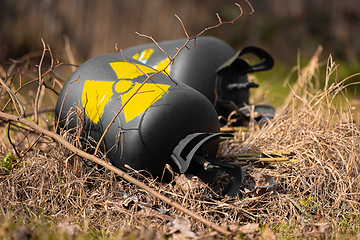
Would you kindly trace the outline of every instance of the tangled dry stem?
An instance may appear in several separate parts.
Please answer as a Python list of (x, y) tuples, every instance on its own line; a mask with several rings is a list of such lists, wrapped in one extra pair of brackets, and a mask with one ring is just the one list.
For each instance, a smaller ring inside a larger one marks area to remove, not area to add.
[[(359, 176), (360, 166), (359, 153), (360, 135), (353, 108), (349, 101), (339, 102), (339, 96), (344, 94), (348, 78), (341, 81), (332, 81), (336, 72), (336, 65), (329, 56), (325, 80), (325, 88), (320, 91), (316, 90), (315, 80), (321, 81), (317, 75), (319, 64), (319, 51), (317, 51), (307, 66), (301, 69), (298, 65), (298, 81), (291, 87), (293, 91), (283, 107), (278, 109), (276, 117), (261, 129), (256, 128), (244, 134), (243, 129), (235, 133), (235, 139), (222, 142), (219, 157), (249, 153), (258, 153), (267, 154), (276, 152), (284, 157), (291, 157), (289, 162), (251, 163), (244, 167), (246, 180), (235, 197), (219, 198), (214, 191), (221, 191), (222, 182), (228, 176), (221, 176), (209, 186), (204, 185), (199, 179), (175, 175), (174, 181), (170, 183), (162, 183), (151, 178), (145, 177), (139, 172), (130, 169), (130, 175), (195, 213), (216, 224), (231, 223), (239, 226), (250, 221), (273, 225), (296, 220), (301, 226), (321, 220), (330, 222), (346, 215), (351, 217), (359, 215)], [(61, 145), (13, 121), (8, 124), (1, 123), (1, 132), (7, 132), (10, 128), (9, 140), (2, 139), (0, 149), (2, 156), (11, 151), (19, 151), (23, 158), (21, 164), (17, 163), (11, 173), (0, 167), (0, 177), (1, 215), (11, 214), (18, 223), (26, 224), (30, 221), (42, 221), (48, 218), (55, 223), (65, 219), (75, 221), (85, 228), (103, 229), (107, 233), (113, 233), (124, 227), (132, 227), (140, 225), (157, 228), (161, 232), (167, 232), (167, 223), (172, 221), (177, 216), (185, 216), (182, 212), (158, 199), (142, 189), (124, 180), (113, 173), (90, 161), (79, 157)], [(2, 99), (3, 111), (17, 112), (22, 115), (15, 106), (18, 100), (14, 100), (14, 107), (9, 103), (15, 94), (22, 100), (21, 94), (14, 90), (10, 78), (2, 82), (3, 98), (8, 92), (10, 97)], [(270, 176), (276, 181), (276, 186), (257, 192), (246, 191), (258, 172)], [(208, 227), (197, 221), (192, 220), (192, 231), (204, 234)], [(80, 146), (79, 137), (63, 131), (62, 136), (75, 146)], [(48, 117), (39, 109), (38, 113), (40, 122), (47, 123)], [(39, 73), (39, 78), (44, 77), (44, 84), (55, 79)], [(55, 124), (47, 124), (45, 128), (52, 129)], [(24, 109), (31, 104), (23, 100)], [(25, 74), (21, 70), (18, 75)], [(233, 157), (226, 161), (234, 161)]]
[[(320, 217), (326, 221), (346, 215), (357, 215), (359, 210), (359, 150), (360, 137), (358, 126), (354, 123), (351, 104), (343, 111), (335, 103), (335, 97), (345, 89), (344, 82), (327, 83), (327, 89), (316, 92), (311, 91), (315, 64), (310, 61), (309, 65), (303, 69), (298, 81), (302, 81), (303, 87), (292, 93), (294, 97), (288, 106), (284, 107), (275, 118), (262, 128), (249, 133), (243, 142), (240, 137), (223, 142), (219, 155), (281, 152), (286, 157), (292, 156), (288, 163), (250, 164), (244, 167), (247, 179), (236, 197), (217, 198), (214, 192), (221, 187), (216, 181), (210, 186), (205, 186), (196, 178), (185, 180), (185, 188), (177, 176), (173, 182), (165, 184), (143, 176), (139, 172), (131, 171), (132, 176), (143, 181), (149, 186), (190, 210), (216, 224), (227, 223), (234, 223), (238, 225), (251, 221), (269, 224), (276, 224), (286, 221), (295, 220), (302, 224), (313, 222)], [(104, 229), (106, 233), (113, 233), (124, 227), (142, 225), (156, 228), (165, 233), (167, 224), (177, 216), (185, 216), (182, 212), (159, 200), (142, 189), (118, 177), (113, 173), (85, 159), (80, 158), (59, 144), (48, 140), (41, 142), (30, 148), (39, 136), (32, 133), (24, 137), (29, 141), (16, 145), (22, 153), (28, 151), (22, 165), (16, 165), (11, 173), (1, 168), (0, 182), (1, 208), (2, 214), (11, 213), (19, 221), (26, 223), (31, 219), (51, 219), (56, 222), (65, 219), (75, 220), (86, 228)], [(272, 176), (277, 183), (275, 187), (260, 193), (248, 192), (249, 182), (259, 172)], [(206, 233), (206, 225), (192, 220), (192, 229), (200, 233)], [(75, 145), (79, 145), (79, 138), (65, 131), (62, 135)], [(1, 151), (3, 155), (12, 149), (2, 140)], [(328, 80), (333, 72), (336, 65), (329, 63)], [(20, 137), (15, 135), (14, 141), (19, 141)], [(5, 132), (7, 124), (1, 127)], [(241, 132), (234, 135), (240, 136)]]

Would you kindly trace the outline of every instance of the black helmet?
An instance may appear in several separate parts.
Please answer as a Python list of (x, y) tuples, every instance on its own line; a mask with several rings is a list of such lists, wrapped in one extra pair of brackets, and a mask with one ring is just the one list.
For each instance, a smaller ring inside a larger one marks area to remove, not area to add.
[[(265, 51), (259, 48), (250, 46), (242, 49), (241, 51), (237, 52), (229, 45), (223, 41), (214, 37), (197, 37), (194, 43), (191, 40), (187, 47), (190, 49), (183, 49), (176, 58), (172, 65), (165, 70), (174, 80), (184, 83), (200, 92), (208, 98), (215, 106), (218, 114), (226, 117), (234, 110), (244, 118), (248, 118), (250, 105), (249, 100), (249, 88), (259, 87), (257, 84), (248, 81), (247, 73), (271, 69), (274, 63), (273, 58)], [(122, 51), (123, 53), (157, 69), (163, 69), (169, 62), (167, 56), (154, 44), (147, 44), (128, 48)], [(180, 47), (184, 45), (187, 39), (159, 42), (159, 46), (171, 57), (175, 55)], [(260, 114), (258, 120), (264, 117), (271, 118), (275, 111), (273, 107), (265, 105), (258, 105), (253, 108)], [(239, 57), (249, 53), (255, 54), (262, 61), (252, 66)]]
[[(137, 170), (147, 170), (154, 176), (161, 176), (165, 165), (168, 164), (180, 173), (189, 172), (198, 175), (207, 182), (214, 174), (205, 170), (224, 170), (237, 178), (225, 194), (231, 194), (235, 192), (243, 180), (243, 173), (240, 167), (218, 162), (214, 159), (218, 150), (220, 130), (217, 114), (212, 104), (205, 96), (183, 83), (171, 81), (167, 75), (159, 73), (149, 79), (145, 82), (148, 76), (156, 72), (155, 69), (120, 53), (109, 53), (92, 58), (80, 66), (69, 78), (63, 87), (58, 99), (55, 111), (55, 115), (61, 128), (73, 129), (77, 127), (81, 128), (82, 137), (94, 146), (98, 143), (107, 126), (115, 119), (101, 144), (101, 151), (107, 155), (114, 166), (121, 168), (126, 164)], [(120, 114), (116, 116), (121, 108)], [(87, 150), (91, 152), (91, 148)]]

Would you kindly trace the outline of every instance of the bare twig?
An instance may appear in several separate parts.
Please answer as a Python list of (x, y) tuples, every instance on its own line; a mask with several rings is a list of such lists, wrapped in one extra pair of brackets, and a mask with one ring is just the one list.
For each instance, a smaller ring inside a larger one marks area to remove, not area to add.
[[(60, 63), (59, 63), (57, 64), (51, 68), (50, 68), (44, 73), (43, 73), (41, 77), (43, 77), (49, 73), (50, 73), (55, 76), (53, 77), (59, 78), (64, 81), (66, 80), (58, 74), (53, 72), (52, 70), (60, 66), (64, 65), (66, 64)], [(27, 82), (23, 84), (22, 85), (21, 78), (21, 74), (20, 77), (20, 85), (17, 90), (13, 92), (13, 96), (26, 86), (31, 84), (39, 80), (39, 77), (38, 77)], [(7, 103), (4, 106), (2, 110), (3, 111), (11, 101), (13, 99), (9, 99)], [(57, 81), (56, 82), (62, 89), (62, 84)], [(47, 87), (44, 83), (44, 86), (52, 90), (53, 92), (53, 88), (51, 88)], [(18, 103), (21, 104), (21, 102), (17, 100)], [(23, 108), (22, 105), (19, 107)], [(6, 81), (4, 81), (5, 83), (6, 85)], [(56, 93), (57, 95), (59, 94), (57, 93)], [(6, 77), (9, 78), (11, 77)], [(16, 62), (18, 62), (17, 60)], [(52, 61), (53, 63), (53, 60)]]
[(176, 14), (175, 15), (175, 16), (179, 21), (181, 24), (185, 34), (188, 39), (189, 37), (189, 36), (185, 27), (180, 17)]
[(19, 159), (20, 157), (20, 155), (17, 149), (16, 148), (15, 144), (12, 142), (10, 135), (10, 129), (11, 121), (8, 121), (7, 135), (9, 142), (13, 148), (15, 152)]
[[(21, 102), (13, 92), (6, 84), (2, 79), (0, 76), (0, 81), (1, 85), (5, 88), (13, 102), (18, 115), (20, 116), (24, 116), (25, 113), (24, 108), (21, 103)], [(18, 105), (20, 109), (20, 113), (19, 113), (17, 108), (16, 105)], [(4, 111), (7, 105), (6, 103), (2, 110), (3, 111)]]
[[(198, 34), (197, 34), (195, 38), (200, 36), (201, 35), (206, 31), (216, 28), (224, 24), (229, 24), (233, 25), (235, 21), (239, 19), (244, 13), (241, 6), (237, 3), (234, 4), (239, 7), (240, 11), (240, 13), (237, 17), (230, 21), (225, 22), (224, 23), (217, 12), (216, 15), (218, 19), (219, 23), (215, 25), (208, 27), (203, 30)], [(254, 10), (252, 6), (248, 0), (245, 0), (250, 7), (251, 8), (251, 12), (244, 14), (250, 15), (254, 13)]]
[(19, 161), (13, 166), (20, 164), (18, 163), (22, 163), (21, 162), (29, 151), (37, 144), (43, 135), (44, 134), (40, 134), (30, 147), (28, 147), (24, 153), (23, 153), (21, 157), (19, 157)]
[(43, 51), (38, 68), (39, 76), (39, 83), (38, 88), (35, 99), (34, 110), (34, 120), (37, 124), (38, 122), (38, 107), (41, 90), (43, 85), (43, 81), (44, 81), (42, 77), (41, 70), (42, 65), (45, 55), (45, 54), (47, 50), (44, 40), (41, 37), (41, 41), (43, 45)]
[(69, 84), (67, 91), (65, 94), (64, 98), (61, 104), (61, 106), (59, 112), (59, 116), (56, 122), (55, 127), (55, 132), (56, 132), (59, 125), (60, 117), (61, 116), (64, 103), (69, 91), (70, 87), (73, 83), (78, 81), (80, 79), (80, 75), (78, 78)]
[(159, 73), (161, 71), (158, 71), (152, 74), (147, 77), (130, 97), (126, 101), (121, 107), (112, 119), (104, 131), (97, 145), (95, 150), (94, 155), (96, 155), (100, 146), (100, 145), (109, 129), (116, 119), (119, 114), (121, 113), (124, 108), (133, 97), (140, 91), (141, 87), (147, 83), (149, 79)]

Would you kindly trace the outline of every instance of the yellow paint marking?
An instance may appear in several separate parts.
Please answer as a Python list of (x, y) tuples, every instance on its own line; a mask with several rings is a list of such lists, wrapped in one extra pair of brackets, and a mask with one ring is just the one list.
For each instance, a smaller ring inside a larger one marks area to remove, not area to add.
[[(123, 105), (129, 99), (129, 101), (123, 109), (126, 122), (130, 121), (141, 114), (164, 95), (168, 90), (170, 86), (165, 84), (145, 83), (137, 93), (131, 98), (130, 98), (142, 84), (140, 83), (131, 81), (126, 79), (133, 79), (146, 73), (148, 74), (156, 72), (155, 70), (149, 67), (141, 65), (136, 65), (126, 62), (112, 62), (110, 64), (120, 81), (88, 80), (84, 84), (82, 94), (82, 104), (86, 114), (94, 123), (98, 123), (104, 112), (104, 108), (114, 95), (119, 97)], [(137, 67), (138, 67), (142, 70), (140, 71)]]
[(166, 67), (165, 71), (164, 69), (165, 73), (167, 73), (169, 76), (170, 72), (170, 65), (168, 65), (170, 62), (171, 61), (167, 58), (163, 60), (157, 63), (159, 64), (153, 66), (151, 66), (157, 70), (161, 70), (165, 68)]
[(123, 81), (118, 82), (115, 86), (115, 91), (119, 93), (123, 93), (127, 91), (131, 88), (134, 83), (131, 81), (121, 80)]
[(136, 54), (132, 57), (133, 59), (138, 60), (139, 58), (139, 53)]
[[(143, 51), (134, 55), (132, 58), (136, 60), (140, 61), (144, 63), (147, 63), (148, 60), (152, 54), (154, 50), (152, 49), (147, 49)], [(159, 61), (156, 65), (152, 65), (153, 68), (157, 70), (161, 70), (165, 68), (166, 66), (165, 73), (169, 75), (170, 73), (170, 65), (167, 67), (166, 67), (169, 63), (170, 61), (167, 57), (166, 59)]]
[(103, 81), (87, 80), (84, 84), (82, 95), (82, 103), (86, 114), (94, 123), (98, 123), (99, 120), (102, 116), (104, 108), (106, 104), (109, 100), (113, 94), (112, 91), (112, 86), (114, 82), (107, 81)]
[[(141, 114), (164, 95), (168, 90), (170, 86), (163, 84), (145, 83), (141, 88), (138, 93), (135, 94), (125, 106), (123, 110), (126, 122), (130, 121)], [(120, 93), (120, 97), (123, 104), (130, 98), (141, 85), (141, 83), (135, 82), (134, 87), (130, 90), (123, 94)], [(117, 82), (114, 89), (124, 89), (131, 84), (134, 84), (128, 80), (122, 80)]]
[(156, 72), (155, 70), (147, 66), (142, 65), (138, 64), (137, 65), (127, 62), (114, 62), (110, 63), (111, 66), (115, 72), (119, 80), (120, 79), (133, 79), (139, 76), (144, 75), (144, 73), (148, 74)]
[(143, 51), (139, 54), (139, 56), (136, 60), (140, 61), (141, 62), (146, 63), (152, 54), (154, 50), (152, 49), (147, 49)]

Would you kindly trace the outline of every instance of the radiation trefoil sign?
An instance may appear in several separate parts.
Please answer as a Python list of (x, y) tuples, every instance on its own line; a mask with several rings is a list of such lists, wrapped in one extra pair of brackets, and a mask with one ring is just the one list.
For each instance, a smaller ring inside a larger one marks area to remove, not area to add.
[[(131, 121), (142, 113), (163, 96), (168, 90), (170, 86), (165, 84), (148, 83), (143, 84), (132, 80), (145, 74), (150, 74), (155, 72), (154, 69), (143, 65), (126, 62), (111, 62), (110, 65), (116, 74), (119, 80), (115, 81), (97, 80), (86, 80), (83, 87), (82, 96), (82, 105), (88, 118), (92, 120), (93, 123), (98, 123), (104, 113), (104, 109), (107, 103), (115, 97), (120, 98), (122, 104), (126, 104), (123, 109), (125, 120), (127, 122)], [(136, 93), (140, 86), (140, 90)]]

